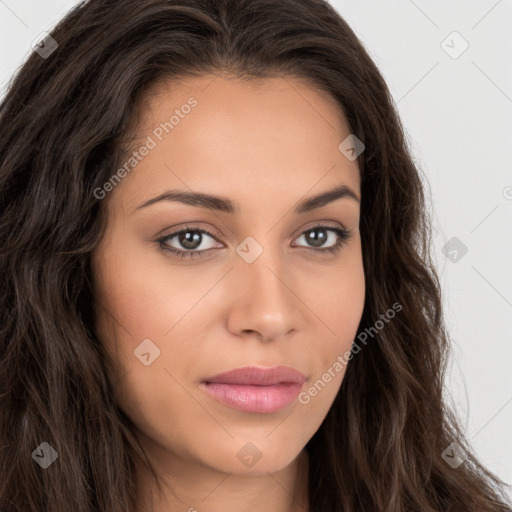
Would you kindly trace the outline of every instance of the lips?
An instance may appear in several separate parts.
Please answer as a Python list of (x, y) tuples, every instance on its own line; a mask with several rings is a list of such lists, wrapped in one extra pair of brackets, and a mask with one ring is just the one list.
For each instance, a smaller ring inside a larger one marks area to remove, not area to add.
[(236, 369), (205, 379), (203, 382), (210, 383), (233, 384), (260, 386), (265, 386), (286, 383), (303, 384), (306, 378), (301, 372), (287, 366), (280, 366), (272, 368), (245, 367)]
[(208, 378), (201, 382), (200, 386), (210, 397), (227, 406), (242, 411), (252, 413), (271, 413), (276, 412), (290, 405), (297, 397), (306, 379), (305, 375), (290, 367), (282, 366), (271, 368), (246, 367), (236, 369)]

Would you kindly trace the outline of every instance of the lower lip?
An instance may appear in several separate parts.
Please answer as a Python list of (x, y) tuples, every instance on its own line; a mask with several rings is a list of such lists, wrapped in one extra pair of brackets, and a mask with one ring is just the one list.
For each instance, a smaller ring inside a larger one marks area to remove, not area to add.
[(282, 383), (268, 386), (213, 383), (208, 383), (202, 382), (201, 386), (208, 394), (220, 402), (233, 408), (247, 412), (256, 413), (271, 413), (281, 410), (295, 400), (301, 389), (302, 385), (298, 383)]

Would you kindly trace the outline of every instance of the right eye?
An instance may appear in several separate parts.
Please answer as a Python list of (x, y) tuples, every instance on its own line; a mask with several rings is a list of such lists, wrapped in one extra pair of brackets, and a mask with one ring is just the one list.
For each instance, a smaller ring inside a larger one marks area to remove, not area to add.
[[(202, 256), (200, 255), (213, 247), (206, 247), (201, 250), (197, 250), (204, 243), (204, 235), (216, 240), (215, 236), (211, 233), (203, 229), (188, 227), (186, 227), (157, 240), (159, 247), (163, 250), (171, 253), (179, 258), (188, 257), (193, 258)], [(175, 238), (178, 247), (168, 244)]]

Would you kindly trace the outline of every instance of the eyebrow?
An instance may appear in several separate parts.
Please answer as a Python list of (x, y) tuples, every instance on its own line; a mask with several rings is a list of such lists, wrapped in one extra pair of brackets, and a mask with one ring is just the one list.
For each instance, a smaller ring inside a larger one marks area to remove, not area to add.
[[(150, 206), (161, 201), (174, 201), (183, 203), (192, 206), (204, 208), (232, 214), (238, 213), (240, 209), (239, 205), (228, 198), (210, 195), (204, 193), (180, 191), (181, 190), (169, 190), (137, 206), (134, 211)], [(356, 193), (346, 185), (342, 185), (335, 188), (305, 199), (299, 202), (295, 208), (294, 213), (299, 214), (308, 212), (326, 205), (336, 200), (344, 198), (350, 198), (360, 203), (360, 200)]]

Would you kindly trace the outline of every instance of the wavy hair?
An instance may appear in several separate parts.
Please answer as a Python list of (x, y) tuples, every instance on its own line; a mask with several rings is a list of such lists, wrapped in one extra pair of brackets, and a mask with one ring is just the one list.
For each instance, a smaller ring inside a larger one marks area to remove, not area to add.
[[(430, 221), (424, 197), (424, 187), (391, 96), (382, 75), (350, 27), (326, 0), (91, 0), (70, 11), (50, 33), (59, 46), (46, 59), (34, 51), (10, 81), (0, 112), (0, 465), (0, 509), (4, 512), (134, 512), (134, 460), (146, 460), (132, 433), (130, 419), (116, 406), (112, 365), (96, 333), (91, 258), (105, 231), (106, 208), (93, 192), (111, 177), (123, 160), (130, 126), (136, 121), (138, 101), (155, 81), (226, 72), (245, 78), (293, 77), (328, 93), (337, 101), (353, 132), (366, 146), (358, 159), (362, 197), (360, 227), (367, 292), (359, 331), (367, 330), (396, 301), (404, 309), (350, 361), (339, 392), (325, 420), (308, 443), (310, 512), (439, 512), (504, 512), (512, 509), (502, 489), (505, 484), (483, 466), (471, 451), (455, 412), (443, 396), (443, 383), (450, 346), (442, 315), (441, 288), (430, 255)], [(58, 453), (58, 462), (44, 470), (32, 459), (45, 441)], [(468, 455), (461, 465), (453, 469), (441, 455), (455, 441)]]

